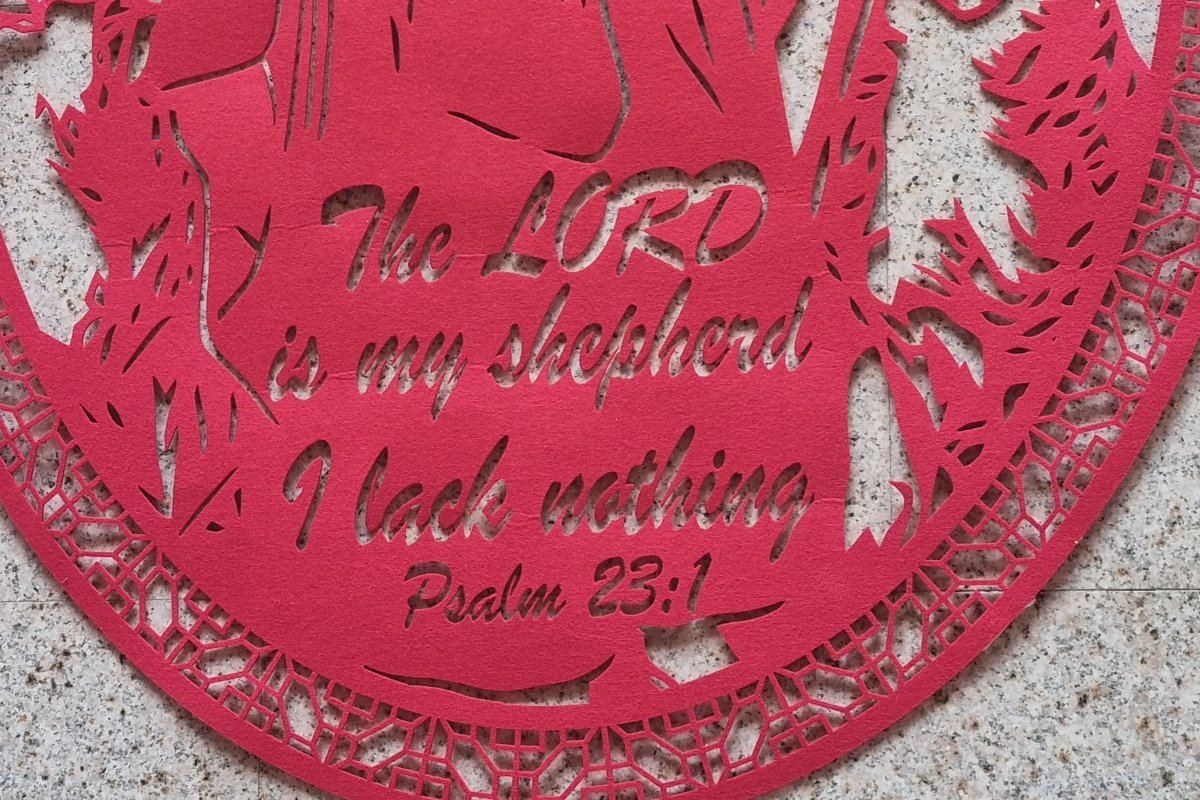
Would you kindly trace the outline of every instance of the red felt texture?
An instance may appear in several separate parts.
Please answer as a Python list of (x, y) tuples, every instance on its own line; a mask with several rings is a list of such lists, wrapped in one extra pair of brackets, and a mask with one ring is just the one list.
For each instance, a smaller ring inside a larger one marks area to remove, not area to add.
[[(1200, 101), (1190, 68), (1198, 3), (1164, 0), (1154, 63), (1139, 58), (1114, 0), (1046, 0), (1023, 34), (978, 63), (982, 89), (1006, 101), (1006, 114), (979, 131), (1030, 166), (1028, 227), (1009, 214), (1027, 257), (1015, 280), (1004, 274), (961, 206), (927, 226), (945, 247), (888, 301), (868, 288), (868, 264), (890, 236), (877, 207), (888, 158), (883, 126), (906, 40), (878, 1), (840, 0), (812, 113), (794, 147), (774, 44), (794, 6), (777, 0), (604, 0), (587, 3), (123, 0), (95, 5), (94, 77), (78, 108), (42, 104), (60, 151), (54, 166), (79, 203), (107, 257), (69, 344), (39, 331), (8, 256), (0, 257), (0, 297), (5, 307), (0, 496), (35, 549), (93, 620), (156, 682), (223, 734), (294, 774), (348, 798), (435, 797), (658, 797), (683, 790), (744, 799), (779, 786), (864, 743), (951, 678), (1028, 603), (1083, 535), (1143, 444), (1196, 342), (1194, 168), (1181, 137)], [(883, 530), (848, 527), (850, 375), (865, 358), (881, 364), (913, 477), (893, 482), (900, 510)], [(681, 677), (647, 651), (652, 637), (713, 627), (731, 657), (705, 675)], [(981, 376), (959, 361), (928, 320), (948, 322), (982, 353)], [(30, 1), (28, 10), (0, 12), (0, 28), (40, 30), (48, 4)], [(952, 25), (999, 13), (991, 0), (968, 6), (937, 0)], [(146, 601), (157, 590), (175, 598), (169, 624), (152, 621)], [(136, 42), (150, 46), (144, 69), (132, 67)]]

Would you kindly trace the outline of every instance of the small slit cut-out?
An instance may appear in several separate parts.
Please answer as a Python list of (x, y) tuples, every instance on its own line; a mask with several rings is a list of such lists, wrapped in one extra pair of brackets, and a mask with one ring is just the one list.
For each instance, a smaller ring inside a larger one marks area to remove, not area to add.
[[(964, 203), (944, 196), (946, 215), (927, 223), (932, 255), (897, 282), (889, 274), (887, 110), (909, 55), (881, 0), (839, 0), (823, 22), (812, 3), (600, 0), (594, 3), (247, 1), (234, 12), (207, 4), (128, 0), (95, 7), (94, 79), (77, 106), (40, 105), (58, 144), (57, 174), (85, 211), (106, 257), (67, 344), (38, 330), (11, 261), (0, 255), (0, 496), (55, 576), (148, 675), (228, 736), (343, 796), (507, 797), (511, 789), (552, 797), (764, 792), (848, 750), (945, 683), (1029, 602), (1077, 541), (1150, 430), (1200, 331), (1191, 315), (1200, 217), (1190, 202), (1199, 154), (1176, 108), (1197, 98), (1181, 0), (1163, 0), (1164, 35), (1151, 65), (1137, 56), (1115, 0), (1057, 0), (1028, 15), (1028, 29), (981, 60), (982, 85), (1004, 112), (977, 125), (1028, 184), (1024, 207), (1009, 210), (1019, 267), (1004, 273)], [(802, 121), (784, 102), (783, 57), (812, 65)], [(995, 1), (935, 0), (947, 27), (1011, 10)], [(0, 28), (41, 29), (47, 4), (32, 0), (27, 9), (0, 9)]]

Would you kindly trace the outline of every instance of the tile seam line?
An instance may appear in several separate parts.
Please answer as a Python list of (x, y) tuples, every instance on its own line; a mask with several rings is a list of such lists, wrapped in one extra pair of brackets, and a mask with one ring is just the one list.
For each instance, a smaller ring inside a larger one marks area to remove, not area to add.
[(1159, 593), (1163, 594), (1176, 593), (1186, 594), (1191, 593), (1200, 593), (1200, 587), (1172, 587), (1130, 588), (1072, 587), (1067, 588), (1047, 588), (1042, 590), (1040, 594), (1064, 594), (1097, 593), (1142, 594), (1152, 594)]

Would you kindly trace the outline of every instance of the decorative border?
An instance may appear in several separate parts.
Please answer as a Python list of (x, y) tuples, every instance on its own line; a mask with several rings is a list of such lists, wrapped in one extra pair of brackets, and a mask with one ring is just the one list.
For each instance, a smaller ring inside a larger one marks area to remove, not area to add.
[(35, 325), (4, 249), (0, 249), (4, 304), (0, 306), (0, 456), (13, 482), (0, 481), (0, 497), (41, 559), (106, 635), (168, 693), (250, 751), (321, 787), (355, 798), (419, 797), (461, 800), (556, 798), (631, 800), (703, 790), (714, 797), (747, 798), (807, 774), (862, 743), (907, 713), (960, 671), (1020, 613), (1068, 556), (1123, 478), (1167, 403), (1200, 333), (1200, 314), (1188, 308), (1200, 258), (1194, 251), (1200, 229), (1200, 159), (1200, 0), (1164, 2), (1164, 17), (1177, 8), (1184, 21), (1170, 106), (1135, 227), (1137, 245), (1115, 270), (1109, 289), (1057, 392), (1005, 468), (962, 521), (908, 579), (842, 632), (786, 667), (731, 693), (673, 713), (600, 728), (508, 731), (417, 714), (383, 703), (315, 673), (238, 623), (164, 556), (115, 500), (57, 416), (21, 344), (17, 326)]

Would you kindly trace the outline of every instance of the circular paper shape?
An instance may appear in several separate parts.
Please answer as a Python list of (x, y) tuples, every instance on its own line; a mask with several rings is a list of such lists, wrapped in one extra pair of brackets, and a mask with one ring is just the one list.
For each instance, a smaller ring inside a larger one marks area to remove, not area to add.
[[(1032, 166), (1029, 201), (1037, 229), (1012, 224), (1029, 257), (1016, 277), (1002, 272), (962, 210), (929, 224), (945, 252), (883, 299), (868, 287), (870, 254), (888, 240), (874, 207), (887, 162), (883, 126), (904, 36), (889, 24), (884, 3), (841, 0), (812, 113), (794, 149), (773, 45), (793, 8), (786, 2), (408, 3), (130, 1), (95, 7), (95, 78), (78, 109), (50, 110), (63, 178), (83, 207), (108, 259), (69, 344), (39, 331), (8, 256), (0, 258), (4, 320), (0, 496), (34, 549), (96, 624), (162, 688), (225, 735), (292, 773), (348, 798), (659, 797), (684, 791), (743, 798), (777, 787), (860, 745), (946, 682), (1014, 618), (1061, 564), (1116, 487), (1160, 414), (1195, 344), (1196, 138), (1193, 9), (1164, 0), (1155, 63), (1142, 63), (1113, 0), (1054, 0), (984, 65), (984, 88), (1011, 105), (990, 136)], [(855, 373), (872, 365), (883, 374), (903, 442), (890, 523), (875, 530), (854, 522), (849, 408)], [(0, 13), (0, 27), (38, 29), (46, 9), (36, 2), (28, 14)], [(942, 6), (965, 21), (996, 6)], [(960, 364), (951, 341), (976, 352)]]

